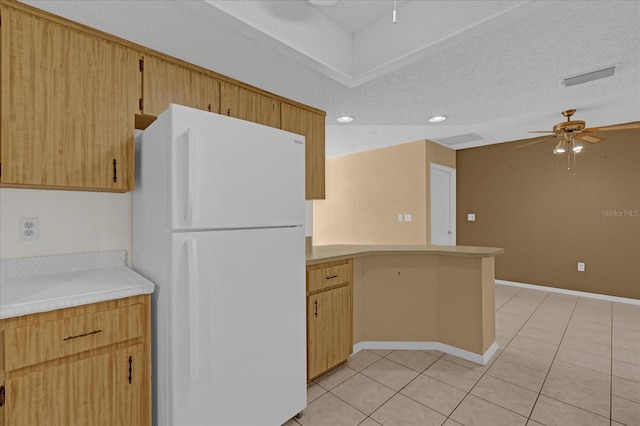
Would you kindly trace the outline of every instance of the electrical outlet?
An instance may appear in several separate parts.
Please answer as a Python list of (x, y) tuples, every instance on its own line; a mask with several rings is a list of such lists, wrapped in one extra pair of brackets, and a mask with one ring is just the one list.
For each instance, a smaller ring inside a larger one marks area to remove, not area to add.
[(34, 240), (39, 240), (39, 219), (36, 217), (29, 218), (19, 218), (19, 239), (23, 241)]
[(405, 214), (404, 217), (404, 221), (407, 222), (411, 222), (412, 220), (412, 215), (410, 214)]
[(475, 214), (468, 214), (468, 219), (466, 220), (471, 221), (475, 221), (476, 219)]
[(577, 266), (577, 270), (580, 272), (584, 272), (585, 270), (585, 263), (583, 262), (578, 262)]

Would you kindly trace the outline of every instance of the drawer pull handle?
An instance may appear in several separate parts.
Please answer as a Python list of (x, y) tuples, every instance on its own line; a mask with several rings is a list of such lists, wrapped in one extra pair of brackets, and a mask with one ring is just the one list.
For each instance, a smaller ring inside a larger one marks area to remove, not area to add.
[(79, 335), (71, 336), (64, 338), (63, 341), (67, 341), (72, 340), (78, 338), (86, 337), (88, 336), (97, 334), (103, 331), (104, 330), (93, 330), (93, 331), (85, 333)]
[(315, 309), (314, 316), (317, 317), (318, 315), (318, 301), (316, 300), (314, 301)]
[(5, 403), (5, 388), (4, 386), (0, 386), (0, 407), (2, 407)]
[(328, 280), (333, 279), (338, 277), (338, 275), (333, 275), (331, 276), (327, 276), (326, 279)]

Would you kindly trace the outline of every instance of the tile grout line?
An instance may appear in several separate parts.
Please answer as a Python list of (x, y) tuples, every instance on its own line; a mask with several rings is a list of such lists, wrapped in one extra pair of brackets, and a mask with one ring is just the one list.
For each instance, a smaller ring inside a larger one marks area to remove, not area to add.
[[(531, 418), (523, 416), (509, 409), (501, 406), (492, 402), (476, 396), (471, 394), (472, 391), (480, 380), (485, 376), (489, 368), (484, 371), (480, 373), (482, 374), (471, 388), (460, 401), (453, 409), (450, 414), (445, 416), (446, 418), (445, 423), (447, 419), (448, 420), (457, 421), (451, 418), (451, 415), (469, 395), (476, 397), (485, 401), (489, 403), (511, 412), (522, 417), (525, 417), (527, 421)], [(505, 346), (505, 349), (513, 339), (518, 333), (527, 323), (543, 303), (549, 297), (550, 293), (547, 293), (543, 299), (539, 302), (537, 307), (533, 310), (527, 319), (514, 335)], [(516, 297), (524, 289), (521, 289), (517, 292), (498, 308), (498, 311), (504, 306)], [(443, 354), (420, 374), (416, 378), (418, 377), (430, 368), (436, 362), (444, 356)], [(460, 390), (460, 389), (448, 383), (442, 381), (436, 378), (432, 378), (432, 379), (445, 384), (453, 387)], [(420, 404), (420, 405), (424, 405), (418, 401), (416, 401), (412, 398), (408, 397), (410, 399)], [(404, 386), (406, 387), (415, 380), (415, 378)], [(432, 408), (425, 405), (426, 407), (441, 414), (442, 414)], [(468, 369), (474, 371), (478, 371), (467, 367), (460, 366)], [(494, 362), (501, 356), (499, 355), (493, 362)], [(517, 385), (513, 384), (516, 386), (523, 387), (518, 385)], [(401, 390), (405, 388), (403, 387)], [(400, 393), (400, 391), (397, 392)]]
[[(578, 409), (600, 417), (606, 420), (606, 417), (600, 414), (580, 406), (575, 405), (571, 403), (564, 401), (558, 399), (550, 396), (544, 395), (548, 398), (562, 403)], [(598, 370), (594, 370), (588, 367), (586, 367), (567, 361), (560, 361), (579, 367), (598, 372)], [(611, 366), (610, 377), (610, 401), (611, 403), (612, 397), (612, 382), (613, 374)], [(611, 412), (612, 408), (610, 402), (610, 411), (609, 423), (612, 424)], [(570, 318), (569, 323), (570, 323), (577, 306), (577, 302), (575, 307)], [(568, 324), (562, 339), (561, 344), (564, 339), (564, 337), (568, 328), (569, 324)], [(548, 376), (549, 371), (545, 379), (542, 386), (544, 387), (544, 383), (545, 383)], [(600, 323), (594, 323), (588, 322), (595, 325)], [(578, 301), (583, 298), (579, 296)], [(539, 396), (542, 394), (542, 387)], [(611, 364), (613, 363), (613, 359), (611, 359)], [(553, 357), (554, 361), (555, 361), (555, 356)], [(580, 385), (579, 382), (575, 384)], [(612, 335), (611, 339), (614, 337)], [(560, 348), (559, 346), (558, 352)], [(613, 303), (612, 308), (613, 310)], [(613, 351), (613, 345), (612, 348)], [(556, 353), (557, 356), (557, 350)], [(537, 404), (537, 399), (536, 402)]]
[[(391, 350), (384, 355), (375, 354), (380, 358), (359, 371), (356, 370), (354, 375), (340, 382), (329, 390), (323, 388), (318, 383), (314, 382), (317, 386), (324, 390), (324, 394), (329, 393), (365, 416), (363, 420), (357, 424), (361, 424), (369, 419), (374, 422), (379, 423), (371, 416), (398, 394), (445, 417), (445, 422), (450, 419), (455, 421), (451, 416), (459, 407), (464, 399), (469, 396), (483, 377), (492, 375), (487, 374), (491, 366), (483, 371), (479, 371), (461, 364), (461, 367), (480, 372), (481, 374), (475, 383), (448, 415), (446, 415), (408, 396), (400, 393), (418, 378), (428, 370), (436, 363), (445, 357), (443, 352), (432, 361), (426, 368), (419, 370), (414, 369), (387, 357), (395, 351)], [(340, 397), (331, 391), (359, 374), (393, 391), (392, 395), (383, 402), (368, 415)], [(362, 373), (366, 369), (383, 359), (385, 359), (406, 368), (412, 370), (418, 374), (415, 377), (405, 384), (397, 391), (383, 383)], [(480, 399), (523, 417), (528, 421), (536, 421), (531, 416), (535, 407), (538, 402), (550, 374), (551, 369), (557, 360), (557, 356), (566, 338), (569, 327), (574, 318), (578, 320), (576, 316), (580, 307), (580, 300), (584, 298), (578, 296), (572, 307), (565, 327), (555, 352), (551, 358), (551, 363), (545, 375), (540, 388), (528, 416), (524, 416), (514, 411), (475, 395), (474, 396)], [(610, 385), (609, 400), (610, 404), (609, 415), (609, 424), (613, 424), (613, 354), (614, 350), (613, 346), (614, 312), (614, 303), (610, 303), (611, 309), (610, 318), (611, 322), (610, 327)], [(503, 350), (507, 348), (534, 316), (543, 306), (548, 301), (551, 294), (547, 293), (511, 338), (505, 345)], [(546, 397), (598, 416), (603, 417), (602, 415), (585, 408), (545, 395)], [(507, 300), (496, 312), (519, 295), (521, 290)], [(452, 385), (429, 375), (431, 379), (452, 387)], [(500, 353), (491, 364), (495, 363), (503, 355)], [(579, 366), (581, 365), (569, 362), (569, 364)], [(523, 386), (511, 383), (516, 386), (521, 387)], [(303, 424), (296, 421), (294, 422), (298, 424)], [(520, 349), (527, 352), (531, 351)]]
[[(512, 338), (509, 341), (496, 360), (494, 360), (494, 364), (502, 355), (503, 351), (508, 347), (511, 342), (526, 325), (531, 319), (537, 310), (543, 305), (544, 301), (548, 298), (551, 293), (547, 293), (537, 306), (532, 312), (527, 319), (523, 324), (516, 332)], [(528, 416), (522, 416), (522, 415), (511, 410), (507, 408), (491, 402), (479, 397), (478, 398), (482, 399), (488, 402), (498, 406), (508, 411), (509, 411), (526, 418), (526, 422), (528, 423), (528, 421), (532, 419), (530, 417), (536, 404), (540, 394), (540, 392), (538, 392), (538, 397), (537, 395), (536, 400), (532, 406), (531, 410)], [(488, 371), (490, 369), (487, 369), (469, 391), (467, 395), (468, 396), (473, 390), (477, 384), (485, 375)], [(523, 386), (521, 386), (508, 382), (506, 382), (513, 385), (521, 387)], [(456, 410), (460, 404), (462, 401), (456, 406)], [(492, 378), (494, 376), (488, 375)], [(502, 306), (506, 305), (506, 303), (502, 305)], [(509, 362), (507, 361), (505, 360), (505, 362)], [(525, 390), (526, 388), (523, 387)], [(550, 371), (550, 366), (549, 369)], [(548, 370), (547, 373), (548, 375)], [(546, 375), (545, 378), (546, 380)], [(544, 386), (544, 381), (543, 384)]]
[(563, 341), (576, 309), (579, 301), (581, 297), (577, 297), (572, 310), (571, 309), (571, 314), (568, 320), (559, 343), (548, 370), (542, 383), (540, 389), (532, 407), (529, 415), (527, 420), (537, 421), (537, 420), (530, 418), (542, 394), (542, 390), (546, 382), (551, 369), (552, 368)]
[[(400, 393), (404, 389), (411, 383), (419, 377), (434, 364), (439, 360), (444, 357), (445, 353), (441, 353), (430, 365), (420, 372), (418, 370), (414, 370), (409, 367), (405, 366), (390, 359), (388, 361), (394, 362), (402, 366), (418, 372), (418, 375), (412, 379), (406, 384), (397, 391), (396, 392), (394, 388), (395, 393), (369, 415), (364, 419), (371, 418), (374, 422), (379, 423), (374, 419), (370, 416), (377, 411), (383, 406), (390, 400), (394, 397), (399, 394), (437, 413), (442, 415), (447, 418), (448, 417), (430, 407), (427, 406), (405, 395)], [(364, 376), (369, 378), (377, 383), (379, 383), (387, 387), (389, 387), (370, 377), (363, 374)], [(386, 359), (388, 355), (394, 352), (393, 350), (387, 354), (380, 359)]]
[[(333, 396), (339, 399), (365, 416), (365, 418), (358, 425), (365, 421), (365, 420), (370, 418), (374, 421), (376, 420), (370, 417), (374, 413), (384, 405), (390, 400), (401, 392), (406, 386), (412, 382), (431, 366), (445, 355), (443, 352), (437, 359), (421, 372), (413, 369), (397, 362), (387, 358), (387, 356), (394, 352), (392, 349), (389, 353), (383, 356), (377, 355), (381, 357), (361, 371), (356, 371), (356, 374), (353, 375), (339, 383), (330, 390), (325, 389), (314, 381), (316, 385), (321, 387), (326, 392), (323, 394), (329, 393)], [(369, 415), (363, 412), (359, 409), (350, 403), (331, 391), (357, 375), (361, 375), (395, 392)], [(377, 380), (362, 373), (365, 369), (370, 367), (378, 362), (383, 359), (386, 359), (391, 362), (393, 362), (403, 367), (408, 368), (414, 371), (418, 372), (418, 375), (405, 385), (401, 389), (397, 391), (382, 383)], [(430, 409), (439, 414), (442, 414), (429, 407), (425, 406), (425, 407)], [(422, 405), (421, 403), (401, 394), (401, 395), (406, 397)], [(297, 420), (295, 421), (300, 424)], [(321, 397), (315, 398), (317, 399)]]

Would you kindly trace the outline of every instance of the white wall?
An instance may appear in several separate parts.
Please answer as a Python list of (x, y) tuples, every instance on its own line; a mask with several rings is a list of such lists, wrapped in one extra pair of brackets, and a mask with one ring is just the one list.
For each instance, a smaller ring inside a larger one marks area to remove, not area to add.
[[(120, 249), (126, 249), (130, 263), (132, 240), (132, 193), (120, 194), (72, 191), (7, 189), (3, 188), (0, 192), (0, 259), (13, 258)], [(39, 217), (40, 239), (33, 241), (20, 241), (18, 231), (19, 217)]]
[[(124, 194), (49, 190), (27, 190), (2, 188), (0, 192), (0, 258), (3, 259), (123, 249), (128, 252), (127, 263), (131, 264), (132, 234), (132, 192)], [(18, 231), (20, 217), (39, 217), (40, 239), (33, 241), (20, 241)], [(306, 236), (312, 236), (312, 201), (306, 201)]]

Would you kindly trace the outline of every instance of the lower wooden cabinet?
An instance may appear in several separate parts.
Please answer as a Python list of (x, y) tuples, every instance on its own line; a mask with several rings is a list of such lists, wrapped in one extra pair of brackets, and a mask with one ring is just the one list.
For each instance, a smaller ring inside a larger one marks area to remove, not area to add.
[[(352, 275), (352, 259), (308, 266), (307, 273), (307, 380), (311, 380), (347, 361), (352, 351), (353, 342)], [(317, 285), (321, 282), (327, 285)]]
[(150, 297), (145, 295), (54, 311), (0, 320), (0, 361), (0, 384), (4, 390), (4, 400), (0, 410), (0, 426), (58, 425), (127, 426), (151, 425)]

